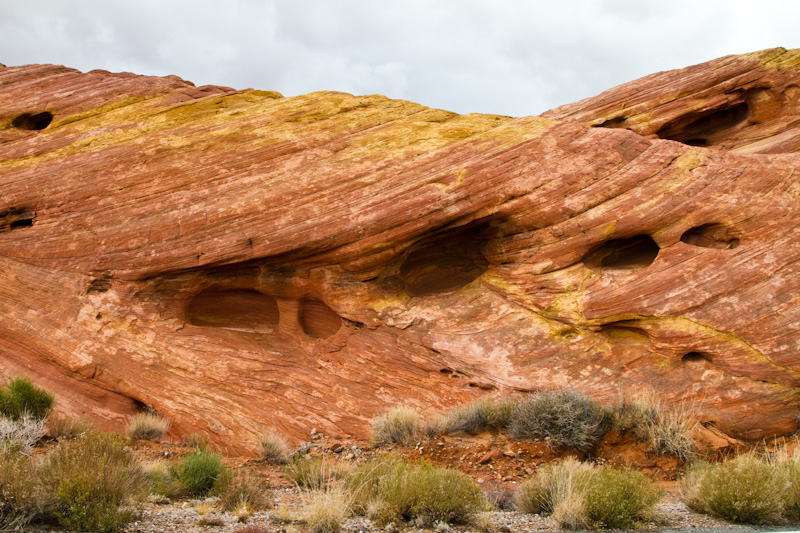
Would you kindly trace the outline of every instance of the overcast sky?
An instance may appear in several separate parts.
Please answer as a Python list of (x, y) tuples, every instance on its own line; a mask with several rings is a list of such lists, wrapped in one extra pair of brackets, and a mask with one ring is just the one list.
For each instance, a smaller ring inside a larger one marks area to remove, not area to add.
[(800, 48), (800, 1), (684, 0), (265, 0), (0, 0), (0, 62), (9, 66), (33, 63), (59, 63), (86, 71), (97, 68), (153, 75), (176, 74), (195, 83), (279, 91), (288, 96), (320, 90), (336, 90), (359, 94), (379, 93), (461, 113), (478, 112), (519, 116), (537, 114), (553, 107), (594, 95), (616, 85), (658, 71), (683, 67), (722, 56), (775, 47)]

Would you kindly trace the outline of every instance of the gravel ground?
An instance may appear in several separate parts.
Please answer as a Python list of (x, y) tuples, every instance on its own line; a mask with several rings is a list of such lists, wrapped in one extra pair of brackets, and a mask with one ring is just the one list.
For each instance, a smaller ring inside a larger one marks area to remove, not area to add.
[[(276, 504), (273, 509), (253, 515), (246, 524), (239, 523), (231, 513), (213, 512), (201, 516), (195, 508), (199, 501), (171, 503), (165, 505), (147, 504), (140, 519), (127, 527), (126, 533), (233, 533), (249, 525), (257, 524), (269, 532), (302, 532), (307, 530), (300, 519), (302, 506), (309, 493), (295, 489), (281, 489), (274, 492)], [(759, 527), (736, 525), (691, 511), (674, 495), (668, 495), (658, 506), (661, 518), (657, 523), (650, 523), (646, 529), (667, 533), (747, 533), (765, 531), (792, 531), (800, 529), (797, 524), (781, 526)], [(498, 533), (552, 532), (559, 530), (550, 518), (509, 511), (482, 513), (482, 518), (491, 520), (492, 530)], [(395, 529), (377, 527), (367, 518), (355, 517), (346, 521), (343, 531), (351, 533), (391, 532)], [(453, 531), (481, 533), (473, 527), (465, 526), (447, 528), (442, 526), (437, 529), (422, 529), (411, 527), (399, 530), (410, 532), (435, 531), (442, 533)], [(204, 526), (199, 523), (204, 519), (218, 519), (221, 524), (214, 526)]]

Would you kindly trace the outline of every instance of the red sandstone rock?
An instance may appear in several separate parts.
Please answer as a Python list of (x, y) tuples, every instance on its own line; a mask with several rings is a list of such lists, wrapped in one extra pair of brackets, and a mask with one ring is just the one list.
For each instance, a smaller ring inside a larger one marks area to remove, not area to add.
[(800, 51), (770, 50), (650, 76), (539, 117), (465, 116), (383, 97), (324, 92), (289, 98), (271, 92), (195, 86), (176, 77), (157, 78), (38, 65), (0, 68), (0, 371), (26, 374), (57, 392), (61, 408), (116, 428), (144, 404), (173, 419), (174, 436), (203, 429), (231, 451), (255, 449), (255, 436), (268, 425), (299, 439), (314, 426), (329, 436), (365, 436), (371, 416), (400, 403), (436, 411), (490, 392), (571, 386), (604, 401), (652, 387), (666, 402), (692, 401), (703, 419), (748, 439), (794, 431), (798, 410), (800, 311), (798, 300), (800, 157)]

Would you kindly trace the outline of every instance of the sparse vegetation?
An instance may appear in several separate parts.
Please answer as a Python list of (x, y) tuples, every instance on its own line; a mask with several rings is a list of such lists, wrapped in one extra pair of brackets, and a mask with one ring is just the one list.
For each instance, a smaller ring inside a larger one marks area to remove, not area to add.
[(29, 378), (21, 377), (16, 377), (9, 380), (5, 387), (0, 388), (0, 416), (14, 420), (18, 420), (25, 417), (43, 421), (49, 416), (54, 404), (54, 398), (51, 393), (35, 385)]
[(338, 533), (350, 512), (348, 495), (342, 489), (332, 489), (315, 493), (305, 507), (303, 511), (303, 517), (311, 533)]
[(261, 435), (260, 440), (261, 453), (263, 458), (268, 462), (274, 464), (283, 464), (289, 461), (290, 455), (289, 447), (281, 436), (273, 430), (268, 430)]
[(653, 452), (662, 455), (669, 454), (685, 460), (693, 456), (695, 445), (691, 435), (697, 424), (696, 418), (691, 414), (684, 404), (673, 408), (665, 408), (652, 393), (640, 395), (632, 400), (623, 400), (614, 412), (614, 424), (620, 431), (633, 431), (639, 440), (651, 442)]
[(170, 499), (179, 496), (181, 489), (180, 484), (171, 476), (169, 465), (162, 459), (158, 459), (144, 462), (141, 466), (151, 494), (165, 497)]
[(220, 504), (224, 510), (233, 512), (243, 508), (251, 512), (267, 508), (270, 504), (271, 491), (265, 479), (242, 473), (235, 473), (229, 469), (225, 469), (216, 479), (211, 494), (220, 498)]
[(115, 435), (97, 433), (71, 441), (64, 441), (49, 454), (42, 465), (41, 476), (46, 492), (46, 503), (62, 525), (74, 530), (95, 531), (112, 531), (122, 527), (133, 519), (134, 513), (131, 504), (144, 496), (144, 478), (139, 464), (125, 447), (124, 441)]
[(408, 407), (395, 407), (386, 413), (375, 418), (372, 423), (372, 443), (377, 446), (393, 443), (398, 443), (409, 445), (420, 436), (420, 427), (419, 414), (416, 409)]
[(207, 451), (211, 450), (210, 438), (207, 434), (199, 432), (195, 432), (184, 436), (182, 439), (184, 444), (187, 446), (194, 448), (199, 451)]
[(368, 463), (357, 469), (348, 481), (348, 486), (354, 495), (353, 501), (357, 503), (356, 511), (369, 513), (373, 519), (382, 524), (400, 520), (413, 520), (430, 525), (438, 521), (448, 523), (467, 523), (480, 511), (486, 509), (487, 502), (480, 488), (470, 479), (461, 473), (454, 470), (439, 468), (424, 462), (410, 463), (398, 459), (387, 462)]
[(0, 458), (0, 531), (11, 531), (22, 530), (34, 517), (38, 513), (37, 504), (39, 486), (35, 466), (30, 458), (16, 453), (1, 453)]
[(25, 415), (16, 419), (4, 417), (0, 417), (0, 453), (27, 453), (46, 433), (46, 424), (44, 420)]
[(295, 456), (290, 463), (285, 466), (284, 472), (287, 477), (300, 487), (312, 490), (322, 490), (326, 488), (331, 481), (343, 479), (351, 473), (351, 466), (342, 463), (326, 460), (321, 457), (306, 455), (304, 456)]
[(697, 511), (709, 513), (734, 522), (758, 524), (773, 523), (779, 519), (787, 502), (787, 480), (782, 469), (753, 454), (745, 454), (718, 465), (699, 463), (692, 466), (681, 481), (681, 488), (686, 504)]
[(442, 426), (442, 431), (447, 434), (462, 431), (471, 434), (476, 434), (490, 428), (494, 429), (507, 428), (511, 421), (519, 400), (511, 397), (504, 397), (500, 398), (484, 398), (470, 404), (458, 407), (449, 412), (445, 417)]
[(583, 452), (590, 452), (610, 427), (610, 414), (608, 410), (577, 391), (566, 389), (555, 391), (541, 391), (533, 394), (518, 403), (512, 414), (509, 426), (510, 433), (516, 438), (549, 439), (550, 443), (556, 446), (574, 449)]
[(650, 518), (660, 495), (650, 480), (638, 472), (607, 467), (596, 468), (591, 464), (569, 459), (561, 463), (544, 467), (540, 472), (520, 486), (515, 496), (515, 505), (521, 512), (549, 514), (563, 529), (598, 528), (627, 528)]
[(185, 457), (183, 461), (170, 469), (170, 473), (180, 484), (188, 495), (196, 496), (208, 494), (212, 489), (217, 478), (225, 472), (226, 468), (222, 463), (222, 458), (220, 454), (207, 451), (197, 451)]
[(128, 433), (131, 438), (135, 440), (149, 440), (156, 441), (160, 440), (167, 431), (170, 425), (170, 421), (157, 415), (155, 412), (138, 412), (131, 420), (128, 427)]
[(51, 416), (48, 421), (49, 436), (57, 440), (74, 438), (94, 432), (95, 428), (93, 423), (85, 418), (77, 417)]

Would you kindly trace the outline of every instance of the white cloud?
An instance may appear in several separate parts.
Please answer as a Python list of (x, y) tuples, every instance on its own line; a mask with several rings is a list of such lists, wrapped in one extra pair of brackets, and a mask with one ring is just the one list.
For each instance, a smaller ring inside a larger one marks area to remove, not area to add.
[(0, 61), (6, 64), (59, 63), (85, 70), (97, 68), (157, 75), (175, 74), (195, 82), (276, 90), (289, 95), (321, 90), (337, 90), (361, 94), (381, 93), (459, 112), (480, 112), (516, 115), (536, 114), (556, 106), (596, 94), (610, 87), (656, 71), (678, 68), (731, 53), (742, 53), (775, 46), (800, 47), (800, 32), (796, 31), (800, 2), (780, 1), (757, 5), (745, 0), (675, 0), (664, 2), (636, 0), (504, 1), (474, 0), (406, 0), (402, 3), (367, 0), (232, 0), (223, 3), (204, 0), (25, 0), (0, 3)]

